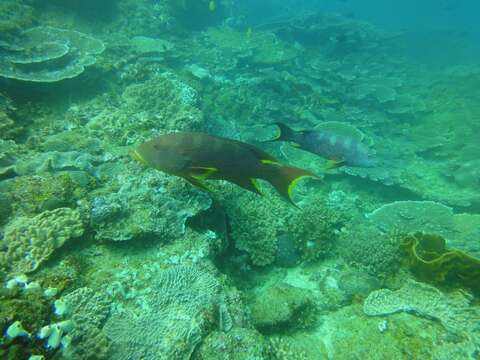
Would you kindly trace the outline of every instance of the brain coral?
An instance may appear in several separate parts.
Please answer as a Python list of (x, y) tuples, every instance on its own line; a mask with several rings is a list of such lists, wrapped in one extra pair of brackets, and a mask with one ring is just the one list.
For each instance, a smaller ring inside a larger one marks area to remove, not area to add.
[(64, 349), (64, 356), (71, 360), (90, 359), (108, 359), (109, 344), (106, 336), (101, 329), (110, 311), (110, 302), (104, 293), (100, 292), (96, 292), (90, 288), (83, 287), (75, 290), (62, 298), (65, 303), (68, 310), (67, 318), (73, 321), (73, 328), (69, 334), (71, 338), (71, 344)]
[(81, 236), (84, 230), (81, 218), (79, 211), (68, 208), (59, 208), (52, 211), (45, 211), (32, 218), (20, 217), (10, 223), (6, 226), (4, 238), (1, 242), (0, 259), (0, 268), (12, 273), (27, 273), (36, 270), (41, 263), (48, 259), (55, 249), (59, 248), (70, 239)]
[(158, 277), (152, 281), (151, 292), (148, 301), (148, 309), (142, 310), (138, 315), (131, 311), (123, 311), (117, 310), (107, 321), (104, 327), (104, 331), (114, 344), (111, 360), (142, 359), (146, 360), (189, 359), (193, 351), (200, 341), (213, 311), (217, 308), (220, 291), (220, 284), (211, 274), (195, 267), (182, 265), (173, 267), (160, 273)]
[(0, 76), (24, 81), (41, 82), (54, 82), (80, 75), (86, 67), (95, 63), (97, 55), (103, 52), (105, 46), (101, 41), (79, 32), (49, 27), (35, 27), (22, 32), (15, 42), (15, 46), (5, 46), (0, 49)]

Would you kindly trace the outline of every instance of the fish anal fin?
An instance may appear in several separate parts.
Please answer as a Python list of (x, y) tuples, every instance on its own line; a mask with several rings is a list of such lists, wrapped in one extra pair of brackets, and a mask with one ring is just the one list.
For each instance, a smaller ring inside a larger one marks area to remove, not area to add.
[(262, 164), (271, 165), (276, 165), (280, 166), (281, 164), (279, 162), (268, 159), (262, 159), (261, 162)]
[(207, 179), (219, 170), (213, 167), (206, 167), (192, 166), (188, 168), (188, 171), (189, 177), (199, 180), (203, 180)]
[(343, 160), (329, 159), (331, 160), (328, 160), (325, 166), (325, 170), (328, 170), (340, 167), (345, 165), (345, 161)]
[(210, 188), (200, 179), (188, 176), (183, 178), (196, 187), (207, 192), (212, 192)]
[(255, 193), (259, 195), (263, 195), (263, 194), (260, 187), (257, 182), (254, 178), (249, 178), (247, 177), (243, 178), (231, 178), (225, 179), (245, 189)]

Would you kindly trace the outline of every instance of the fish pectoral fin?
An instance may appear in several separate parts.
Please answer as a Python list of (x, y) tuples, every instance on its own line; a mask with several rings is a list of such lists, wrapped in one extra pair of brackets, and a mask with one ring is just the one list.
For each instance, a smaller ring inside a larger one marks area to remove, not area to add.
[(276, 165), (281, 166), (281, 164), (279, 162), (268, 159), (262, 159), (260, 160), (262, 164), (271, 165)]
[(192, 177), (188, 176), (183, 178), (186, 180), (196, 187), (208, 192), (212, 192), (212, 190), (200, 179), (199, 179)]
[(325, 170), (328, 170), (340, 167), (344, 165), (345, 165), (345, 160), (341, 160), (331, 159), (327, 161), (325, 168)]
[(215, 173), (218, 172), (218, 169), (214, 167), (199, 167), (193, 166), (188, 168), (188, 173), (190, 177), (202, 181), (200, 180), (205, 180), (207, 179)]
[(254, 178), (236, 178), (232, 179), (232, 178), (225, 179), (245, 189), (253, 192), (259, 195), (263, 195), (263, 194), (260, 187), (257, 182)]

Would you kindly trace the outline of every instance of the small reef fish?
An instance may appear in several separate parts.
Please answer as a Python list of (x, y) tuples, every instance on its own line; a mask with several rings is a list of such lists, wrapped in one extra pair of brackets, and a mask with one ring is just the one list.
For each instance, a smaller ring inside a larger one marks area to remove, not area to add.
[(209, 3), (208, 7), (209, 7), (210, 12), (214, 12), (216, 9), (216, 2), (214, 0), (210, 0)]
[(354, 128), (340, 123), (326, 123), (323, 129), (297, 131), (280, 122), (274, 123), (280, 130), (277, 137), (268, 141), (284, 141), (291, 142), (295, 147), (323, 157), (329, 160), (326, 168), (331, 168), (344, 165), (364, 167), (372, 167), (374, 163), (369, 154), (368, 147), (362, 143), (362, 134)]
[(295, 205), (292, 200), (292, 190), (299, 180), (305, 177), (319, 178), (309, 171), (280, 164), (274, 157), (252, 145), (234, 140), (201, 133), (187, 132), (180, 132), (160, 136), (138, 146), (132, 153), (132, 157), (144, 164), (166, 173), (184, 178), (197, 187), (208, 190), (204, 180), (224, 180), (234, 183), (243, 188), (261, 195), (261, 191), (255, 179), (263, 179), (271, 183), (280, 194), (291, 203)]

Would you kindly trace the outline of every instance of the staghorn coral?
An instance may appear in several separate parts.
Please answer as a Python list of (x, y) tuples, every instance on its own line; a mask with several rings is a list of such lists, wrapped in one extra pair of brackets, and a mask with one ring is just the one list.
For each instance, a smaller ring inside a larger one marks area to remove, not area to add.
[(206, 329), (219, 300), (220, 284), (210, 273), (196, 267), (179, 265), (163, 271), (156, 278), (152, 280), (151, 291), (147, 299), (146, 308), (137, 312), (126, 309), (122, 311), (117, 309), (107, 321), (104, 327), (104, 331), (113, 344), (112, 360), (133, 359), (157, 360), (168, 359), (188, 359), (201, 340), (203, 333)]
[(76, 31), (60, 29), (49, 27), (36, 27), (23, 31), (15, 40), (15, 51), (7, 47), (0, 48), (0, 77), (32, 82), (54, 82), (78, 76), (83, 72), (86, 67), (95, 63), (97, 55), (103, 52), (104, 46), (101, 41)]
[(473, 298), (464, 292), (455, 292), (448, 294), (444, 294), (438, 289), (430, 285), (417, 282), (412, 280), (408, 280), (403, 287), (397, 290), (384, 289), (376, 290), (369, 294), (364, 303), (363, 310), (366, 315), (373, 316), (381, 316), (388, 315), (399, 312), (406, 312), (414, 314), (418, 316), (435, 319), (441, 322), (443, 326), (449, 330), (456, 332), (471, 329), (476, 321), (478, 321), (478, 310), (469, 306)]
[(50, 257), (53, 251), (64, 245), (70, 239), (81, 236), (84, 231), (82, 220), (79, 211), (68, 208), (59, 208), (52, 211), (45, 211), (38, 215), (32, 218), (22, 217), (17, 218), (6, 226), (4, 237), (1, 242), (0, 263), (0, 267), (7, 272), (13, 274), (33, 272), (46, 260)]

